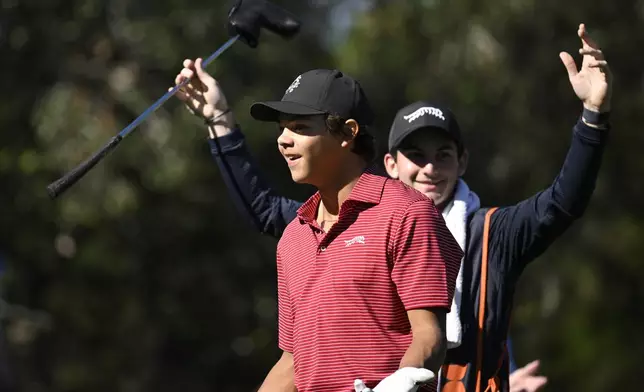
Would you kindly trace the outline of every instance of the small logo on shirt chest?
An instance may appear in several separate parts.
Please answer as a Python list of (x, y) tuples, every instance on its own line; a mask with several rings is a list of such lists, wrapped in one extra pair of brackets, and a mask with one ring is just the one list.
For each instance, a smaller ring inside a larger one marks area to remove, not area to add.
[(365, 237), (363, 236), (357, 236), (349, 240), (345, 240), (345, 247), (347, 247), (357, 243), (361, 244), (365, 244)]

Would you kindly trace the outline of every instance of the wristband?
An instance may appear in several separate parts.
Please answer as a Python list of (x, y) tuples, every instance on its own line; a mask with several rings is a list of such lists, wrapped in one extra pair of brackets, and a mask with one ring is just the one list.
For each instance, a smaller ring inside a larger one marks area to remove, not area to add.
[(232, 111), (230, 110), (232, 109), (228, 108), (222, 112), (218, 115), (207, 118), (204, 119), (204, 123), (208, 126), (214, 126), (218, 124), (217, 120), (221, 117), (225, 115), (230, 112)]
[(604, 126), (608, 124), (610, 115), (610, 112), (605, 112), (603, 113), (590, 110), (584, 107), (582, 114), (582, 120), (586, 123), (591, 125), (600, 126)]

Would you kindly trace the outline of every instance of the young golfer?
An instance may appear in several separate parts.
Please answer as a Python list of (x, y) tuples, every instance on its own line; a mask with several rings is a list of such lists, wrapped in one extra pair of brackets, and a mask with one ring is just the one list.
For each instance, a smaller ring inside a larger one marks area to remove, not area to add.
[[(440, 387), (442, 391), (484, 390), (490, 386), (492, 391), (507, 391), (509, 382), (505, 344), (516, 283), (526, 265), (537, 257), (583, 213), (593, 192), (609, 130), (611, 83), (610, 71), (599, 47), (588, 35), (583, 24), (577, 31), (583, 45), (579, 52), (583, 57), (582, 68), (578, 70), (572, 57), (566, 53), (559, 55), (567, 70), (573, 90), (583, 104), (583, 113), (573, 129), (571, 145), (560, 173), (549, 187), (514, 205), (497, 209), (481, 208), (479, 198), (461, 178), (467, 168), (468, 154), (456, 119), (448, 109), (428, 102), (417, 102), (400, 110), (392, 126), (389, 139), (390, 152), (384, 157), (384, 165), (389, 175), (415, 188), (434, 201), (465, 255), (458, 275), (456, 291), (446, 325), (449, 348), (441, 376)], [(190, 105), (205, 108), (199, 114), (208, 117), (214, 108), (224, 114), (219, 122), (209, 127), (211, 148), (238, 209), (262, 232), (279, 237), (289, 223), (295, 220), (302, 203), (275, 194), (261, 176), (244, 143), (243, 135), (236, 126), (223, 95), (212, 78), (201, 72), (201, 81), (211, 89), (201, 95), (188, 93), (180, 97)], [(188, 72), (193, 64), (186, 64)]]
[[(251, 108), (251, 116), (258, 120), (278, 124), (281, 132), (277, 140), (279, 151), (284, 157), (294, 182), (314, 185), (318, 191), (295, 211), (295, 216), (286, 227), (277, 247), (279, 346), (284, 352), (266, 378), (260, 391), (324, 391), (343, 392), (353, 390), (355, 378), (359, 378), (372, 387), (382, 381), (403, 391), (415, 391), (419, 382), (431, 380), (443, 362), (446, 348), (445, 331), (445, 315), (449, 311), (463, 252), (447, 228), (433, 201), (414, 189), (378, 173), (371, 165), (374, 153), (373, 138), (366, 132), (373, 120), (373, 114), (365, 94), (357, 81), (339, 71), (319, 69), (299, 75), (287, 89), (281, 101), (256, 103)], [(218, 115), (214, 109), (208, 121), (217, 126), (219, 119), (228, 115), (223, 107)], [(195, 76), (188, 63), (175, 82)], [(197, 59), (196, 72), (202, 82), (211, 83)], [(185, 99), (198, 88), (189, 84), (180, 97)]]

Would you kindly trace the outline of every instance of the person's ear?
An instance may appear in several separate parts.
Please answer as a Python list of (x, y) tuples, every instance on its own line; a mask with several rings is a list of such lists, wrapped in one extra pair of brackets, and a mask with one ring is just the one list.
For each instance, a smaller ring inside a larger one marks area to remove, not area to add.
[[(399, 175), (397, 165), (396, 159), (391, 153), (387, 153), (384, 157), (384, 166), (389, 176), (394, 179), (398, 179)], [(397, 154), (397, 152), (394, 153)]]
[(347, 137), (347, 139), (343, 140), (342, 144), (342, 147), (345, 147), (356, 138), (360, 129), (360, 127), (358, 123), (353, 119), (349, 119), (348, 121), (347, 119), (344, 125), (346, 130), (347, 130), (351, 133)]

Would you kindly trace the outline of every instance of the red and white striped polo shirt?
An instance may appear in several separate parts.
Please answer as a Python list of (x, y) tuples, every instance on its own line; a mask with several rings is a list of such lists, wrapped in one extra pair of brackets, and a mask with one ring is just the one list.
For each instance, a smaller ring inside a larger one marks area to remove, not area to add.
[(450, 308), (462, 253), (433, 202), (422, 194), (398, 181), (378, 175), (372, 170), (367, 170), (362, 175), (340, 210), (338, 222), (326, 234), (315, 221), (321, 196), (317, 192), (298, 211), (298, 217), (288, 225), (277, 247), (279, 330), (279, 348), (294, 355), (295, 383), (299, 392), (353, 392), (353, 380), (360, 377), (370, 388), (399, 368), (399, 364), (412, 339), (411, 330), (406, 311), (421, 308)]

